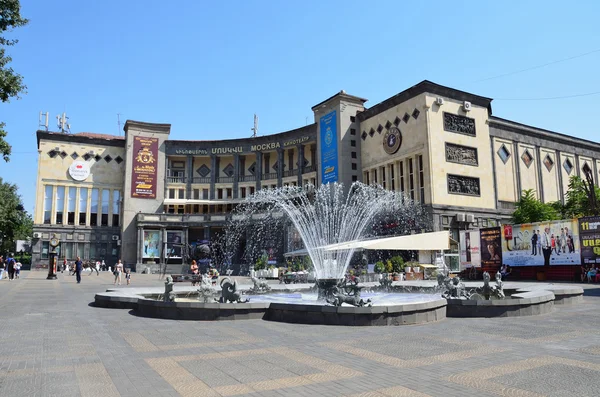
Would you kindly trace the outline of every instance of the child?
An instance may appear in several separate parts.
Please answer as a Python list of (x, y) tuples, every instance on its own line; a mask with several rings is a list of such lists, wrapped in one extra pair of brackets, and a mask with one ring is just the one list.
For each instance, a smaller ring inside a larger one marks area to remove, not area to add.
[(127, 285), (130, 285), (131, 275), (129, 267), (126, 271), (126, 277)]

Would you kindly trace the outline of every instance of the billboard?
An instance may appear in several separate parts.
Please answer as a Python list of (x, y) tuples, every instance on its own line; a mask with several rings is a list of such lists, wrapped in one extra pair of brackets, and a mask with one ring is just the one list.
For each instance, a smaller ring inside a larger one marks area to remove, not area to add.
[(581, 262), (583, 265), (594, 264), (600, 264), (600, 216), (591, 216), (587, 217), (579, 218), (579, 227), (581, 254)]
[(131, 174), (132, 172), (131, 198), (141, 198), (152, 199), (156, 198), (157, 182), (158, 156), (158, 138), (150, 138), (138, 136), (133, 136), (133, 143), (132, 166)]
[(143, 258), (160, 258), (160, 231), (156, 230), (144, 230), (143, 253)]
[(320, 118), (320, 131), (321, 167), (322, 183), (324, 184), (338, 182), (338, 151), (337, 128), (337, 111), (333, 111)]
[(480, 233), (480, 231), (460, 231), (460, 270), (473, 267), (481, 267)]
[(170, 258), (182, 258), (182, 241), (183, 231), (167, 231), (167, 253)]
[(502, 237), (503, 263), (512, 266), (537, 266), (560, 265), (580, 265), (580, 252), (576, 218), (568, 220), (540, 222), (536, 223), (506, 226)]
[(503, 253), (501, 247), (501, 231), (500, 227), (492, 227), (490, 228), (486, 228), (480, 229), (480, 250), (481, 266), (488, 267), (496, 267), (499, 269), (503, 262)]

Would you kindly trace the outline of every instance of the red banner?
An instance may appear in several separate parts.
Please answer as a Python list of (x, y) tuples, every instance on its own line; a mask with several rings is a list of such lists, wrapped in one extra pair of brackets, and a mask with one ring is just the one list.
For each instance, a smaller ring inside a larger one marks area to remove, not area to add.
[(132, 176), (131, 197), (136, 198), (145, 198), (152, 199), (156, 198), (157, 173), (158, 161), (158, 138), (151, 138), (134, 136), (133, 147)]

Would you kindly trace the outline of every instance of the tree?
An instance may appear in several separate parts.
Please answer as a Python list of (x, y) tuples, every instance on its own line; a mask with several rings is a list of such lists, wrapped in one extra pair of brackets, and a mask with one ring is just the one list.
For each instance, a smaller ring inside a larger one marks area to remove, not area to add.
[(523, 191), (520, 199), (516, 205), (516, 209), (513, 214), (512, 219), (513, 223), (516, 224), (539, 222), (559, 219), (559, 214), (553, 204), (542, 202), (535, 197), (534, 190), (528, 189)]
[[(0, 102), (9, 102), (10, 98), (19, 98), (19, 94), (25, 92), (26, 87), (23, 83), (22, 76), (17, 73), (8, 65), (12, 60), (10, 56), (6, 54), (6, 48), (14, 45), (19, 41), (15, 39), (7, 39), (4, 35), (5, 32), (9, 32), (18, 27), (26, 25), (29, 21), (20, 15), (20, 4), (19, 0), (0, 0)], [(4, 129), (6, 123), (0, 122), (0, 153), (5, 161), (8, 163), (11, 152), (11, 147), (5, 140), (7, 133)]]
[(14, 250), (14, 244), (15, 240), (20, 239), (26, 240), (32, 238), (32, 228), (33, 224), (31, 218), (24, 209), (21, 199), (17, 192), (17, 186), (13, 184), (3, 182), (2, 178), (0, 178), (0, 233), (1, 247), (2, 251), (9, 250)]
[[(576, 218), (584, 216), (598, 215), (597, 211), (593, 207), (592, 200), (590, 199), (591, 193), (590, 185), (579, 176), (572, 176), (569, 181), (568, 190), (565, 196), (564, 215), (565, 218)], [(595, 197), (600, 197), (600, 188), (594, 185)]]

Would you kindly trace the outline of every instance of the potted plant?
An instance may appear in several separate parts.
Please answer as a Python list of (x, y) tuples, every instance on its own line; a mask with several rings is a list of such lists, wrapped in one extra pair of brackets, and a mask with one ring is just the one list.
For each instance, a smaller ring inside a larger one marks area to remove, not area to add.
[(375, 263), (374, 269), (375, 273), (381, 274), (386, 272), (386, 267), (382, 261), (379, 261)]

